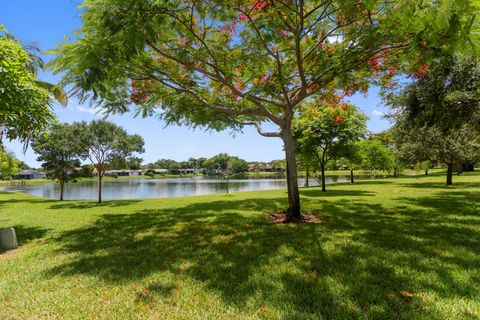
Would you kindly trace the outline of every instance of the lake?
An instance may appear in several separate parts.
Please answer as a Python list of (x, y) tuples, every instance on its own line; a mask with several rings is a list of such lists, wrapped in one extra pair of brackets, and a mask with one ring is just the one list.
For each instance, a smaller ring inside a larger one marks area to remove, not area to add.
[[(282, 189), (286, 189), (286, 180), (282, 178), (246, 179), (232, 179), (228, 181), (222, 180), (216, 178), (198, 176), (200, 177), (154, 179), (121, 179), (105, 180), (103, 184), (103, 199), (124, 199), (147, 198), (170, 198), (221, 193), (232, 192)], [(70, 182), (65, 185), (65, 200), (92, 200), (97, 198), (97, 181), (88, 181)], [(5, 186), (0, 189), (25, 193), (45, 198), (56, 199), (59, 197), (59, 186), (57, 183), (49, 182), (42, 184)], [(328, 183), (349, 181), (350, 176), (329, 176), (326, 181)], [(305, 182), (305, 178), (299, 178), (299, 186), (304, 186)], [(314, 186), (319, 184), (314, 180), (310, 178), (310, 186)], [(369, 176), (355, 176), (356, 179), (363, 178), (369, 178)]]

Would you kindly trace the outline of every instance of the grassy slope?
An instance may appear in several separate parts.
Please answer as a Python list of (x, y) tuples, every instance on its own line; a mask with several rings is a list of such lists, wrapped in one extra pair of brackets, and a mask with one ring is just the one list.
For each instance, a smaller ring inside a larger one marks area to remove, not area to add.
[[(313, 225), (271, 225), (266, 218), (267, 214), (284, 208), (286, 203), (285, 191), (269, 191), (170, 199), (110, 201), (101, 206), (88, 202), (57, 202), (20, 194), (0, 193), (0, 225), (16, 227), (22, 247), (9, 257), (0, 258), (0, 317), (26, 318), (83, 319), (96, 317), (104, 319), (461, 319), (478, 319), (480, 313), (480, 175), (454, 176), (455, 187), (444, 187), (444, 177), (406, 178), (362, 182), (354, 185), (342, 184), (328, 186), (329, 192), (323, 194), (316, 188), (302, 190), (304, 211), (317, 214), (323, 222)], [(414, 298), (402, 297), (401, 291), (415, 293)]]

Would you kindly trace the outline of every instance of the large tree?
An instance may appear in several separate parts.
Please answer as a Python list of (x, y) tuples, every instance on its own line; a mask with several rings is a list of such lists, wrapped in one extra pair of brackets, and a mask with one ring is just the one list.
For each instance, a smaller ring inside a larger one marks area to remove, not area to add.
[[(82, 26), (74, 39), (58, 46), (54, 53), (58, 55), (51, 65), (56, 72), (64, 72), (63, 83), (72, 85), (73, 92), (83, 100), (92, 99), (111, 112), (128, 112), (132, 101), (140, 105), (137, 111), (145, 116), (157, 114), (167, 122), (191, 126), (205, 126), (213, 130), (241, 129), (246, 125), (254, 125), (260, 134), (267, 137), (277, 137), (283, 139), (286, 158), (289, 202), (288, 216), (290, 220), (299, 219), (301, 214), (292, 130), (292, 120), (296, 111), (307, 100), (331, 99), (342, 88), (345, 94), (367, 89), (374, 78), (386, 85), (397, 72), (414, 73), (434, 55), (459, 43), (470, 31), (471, 22), (475, 14), (471, 0), (423, 2), (420, 6), (417, 0), (380, 1), (312, 0), (209, 0), (203, 1), (85, 0), (82, 6)], [(277, 126), (279, 131), (265, 132), (261, 125), (268, 122)]]
[(122, 159), (126, 159), (136, 153), (144, 153), (144, 141), (142, 137), (136, 134), (132, 135), (128, 134), (125, 129), (105, 120), (96, 120), (89, 123), (84, 121), (72, 124), (79, 138), (79, 146), (81, 150), (80, 154), (81, 158), (90, 160), (95, 168), (98, 179), (98, 202), (102, 204), (102, 180), (106, 170), (110, 167), (112, 163), (118, 163)]
[(38, 156), (37, 161), (43, 162), (42, 165), (49, 178), (58, 180), (60, 187), (60, 200), (64, 201), (64, 186), (67, 181), (76, 177), (77, 170), (80, 166), (79, 156), (81, 151), (81, 143), (79, 139), (82, 139), (70, 124), (54, 124), (45, 134), (33, 140), (32, 147), (35, 152)]
[[(454, 162), (459, 161), (467, 155), (471, 153), (468, 149), (475, 146), (476, 137), (480, 135), (480, 63), (477, 56), (458, 54), (445, 56), (435, 60), (427, 72), (417, 80), (406, 85), (400, 90), (396, 90), (386, 95), (386, 101), (392, 108), (391, 117), (396, 120), (396, 138), (402, 146), (404, 154), (409, 155), (408, 150), (415, 150), (410, 156), (418, 161), (436, 159), (447, 165), (447, 185), (452, 183), (452, 168)], [(456, 147), (461, 147), (461, 143), (466, 143), (464, 152)]]
[(317, 160), (321, 171), (321, 179), (322, 191), (326, 192), (325, 173), (325, 168), (328, 161), (341, 158), (345, 152), (349, 149), (351, 144), (358, 141), (366, 135), (366, 125), (367, 117), (353, 105), (345, 103), (338, 105), (308, 107), (300, 111), (298, 116), (294, 119), (293, 126), (294, 136), (297, 142), (297, 152), (311, 157)]
[(460, 165), (467, 163), (477, 163), (480, 159), (480, 133), (476, 131), (472, 124), (465, 123), (454, 130), (443, 131), (439, 127), (426, 125), (422, 127), (413, 126), (411, 121), (404, 119), (397, 119), (394, 129), (397, 134), (396, 139), (398, 147), (398, 152), (404, 161), (419, 162), (425, 162), (431, 160), (435, 160), (447, 167), (446, 184), (453, 185), (453, 170), (455, 164)]
[(49, 93), (38, 85), (35, 75), (31, 72), (30, 65), (31, 61), (27, 53), (18, 41), (14, 38), (0, 25), (0, 148), (2, 145), (2, 138), (13, 139), (18, 139), (23, 142), (27, 142), (39, 134), (53, 121), (55, 117), (49, 105)]

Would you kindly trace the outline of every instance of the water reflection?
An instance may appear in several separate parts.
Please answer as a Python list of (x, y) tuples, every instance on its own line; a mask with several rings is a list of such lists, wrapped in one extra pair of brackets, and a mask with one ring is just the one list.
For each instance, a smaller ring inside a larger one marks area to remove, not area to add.
[[(103, 199), (110, 199), (158, 198), (169, 198), (220, 193), (231, 192), (282, 189), (286, 189), (286, 180), (282, 178), (242, 179), (235, 179), (227, 181), (214, 178), (204, 177), (187, 178), (149, 179), (121, 180), (123, 179), (104, 181), (103, 190)], [(97, 199), (97, 185), (96, 181), (80, 181), (75, 183), (67, 183), (65, 186), (65, 200), (71, 200)], [(46, 183), (42, 184), (17, 186), (7, 186), (2, 188), (5, 190), (22, 192), (46, 198), (57, 199), (59, 195), (59, 186), (55, 183)], [(332, 176), (327, 178), (327, 183), (349, 181), (349, 176)], [(310, 179), (310, 186), (319, 185), (316, 181)], [(303, 186), (306, 180), (302, 178), (299, 181), (299, 186)], [(355, 177), (358, 178), (368, 178), (366, 177)]]

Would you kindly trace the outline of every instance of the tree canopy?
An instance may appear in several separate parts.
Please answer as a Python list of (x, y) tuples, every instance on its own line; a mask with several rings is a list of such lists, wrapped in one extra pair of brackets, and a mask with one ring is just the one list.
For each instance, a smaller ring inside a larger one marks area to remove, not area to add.
[(452, 168), (455, 163), (460, 164), (466, 161), (476, 162), (480, 132), (480, 64), (477, 57), (469, 55), (461, 55), (457, 54), (436, 60), (427, 74), (423, 77), (399, 90), (393, 92), (386, 96), (386, 100), (392, 108), (392, 117), (396, 122), (393, 129), (399, 155), (407, 160), (414, 161), (436, 160), (448, 166), (447, 179), (447, 184), (452, 184)]
[(351, 148), (351, 144), (365, 137), (366, 133), (366, 125), (367, 117), (353, 105), (345, 103), (339, 106), (335, 105), (325, 106), (314, 106), (303, 109), (295, 119), (293, 124), (294, 136), (297, 143), (296, 147), (298, 153), (309, 156), (318, 160), (322, 174), (322, 191), (326, 191), (325, 182), (325, 167), (328, 161), (335, 158), (338, 159)]
[(81, 151), (81, 138), (72, 125), (66, 124), (54, 124), (47, 133), (38, 138), (33, 140), (32, 147), (35, 152), (38, 156), (37, 161), (43, 162), (42, 166), (47, 173), (47, 177), (58, 180), (60, 187), (60, 200), (64, 200), (64, 186), (65, 182), (76, 177), (77, 170), (80, 166), (80, 162), (79, 158)]
[(0, 145), (4, 137), (11, 140), (18, 139), (23, 142), (27, 142), (39, 134), (50, 125), (55, 118), (49, 104), (49, 93), (38, 85), (37, 80), (29, 68), (30, 60), (28, 55), (19, 42), (15, 39), (0, 25)]
[(112, 163), (117, 163), (123, 159), (127, 159), (135, 153), (144, 153), (144, 142), (142, 137), (136, 134), (132, 135), (128, 134), (125, 129), (105, 120), (96, 120), (89, 123), (84, 121), (73, 124), (73, 128), (79, 137), (78, 143), (80, 151), (79, 156), (84, 160), (88, 159), (95, 167), (99, 182), (98, 202), (102, 203), (102, 179), (106, 171)]

